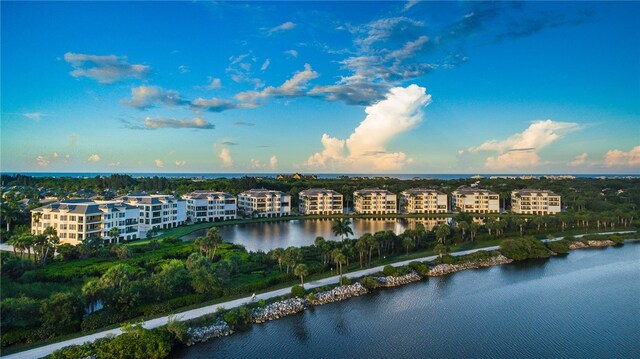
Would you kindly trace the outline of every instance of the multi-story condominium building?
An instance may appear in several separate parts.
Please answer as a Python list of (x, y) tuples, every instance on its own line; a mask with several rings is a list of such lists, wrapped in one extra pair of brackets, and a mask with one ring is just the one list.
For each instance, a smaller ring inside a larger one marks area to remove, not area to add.
[(406, 190), (401, 193), (400, 206), (401, 211), (405, 213), (446, 213), (448, 210), (448, 199), (446, 194), (440, 191), (423, 188), (414, 188)]
[(235, 219), (237, 212), (237, 202), (235, 197), (228, 193), (212, 191), (195, 191), (182, 196), (186, 201), (187, 218), (192, 222), (211, 222)]
[(302, 190), (299, 194), (299, 212), (302, 214), (339, 214), (343, 213), (343, 195), (333, 190), (323, 189), (314, 189)]
[[(70, 199), (57, 202), (32, 210), (31, 230), (33, 234), (42, 234), (47, 227), (51, 227), (55, 229), (62, 243), (77, 244), (88, 238), (99, 237), (106, 241), (133, 240), (140, 237), (138, 226), (139, 208), (119, 201), (96, 201), (88, 199)], [(109, 233), (112, 228), (118, 228), (119, 236), (118, 240), (113, 240)]]
[(354, 212), (361, 214), (386, 214), (397, 213), (397, 195), (386, 190), (374, 188), (372, 189), (366, 189), (358, 190), (353, 193), (354, 203)]
[(247, 191), (243, 192), (238, 195), (238, 210), (251, 217), (278, 217), (290, 215), (291, 211), (291, 196), (281, 191), (262, 189), (252, 189)]
[(454, 210), (459, 210), (460, 212), (483, 213), (499, 213), (500, 209), (500, 203), (499, 194), (489, 190), (474, 188), (459, 188), (452, 192), (452, 204), (451, 208)]
[(174, 228), (184, 224), (186, 220), (186, 201), (171, 195), (140, 195), (134, 194), (117, 198), (130, 205), (136, 206), (139, 210), (139, 225), (140, 235), (144, 237), (148, 231), (154, 228), (160, 230)]
[(513, 213), (522, 214), (530, 214), (543, 215), (561, 213), (561, 197), (553, 192), (548, 190), (526, 189), (514, 190), (511, 194), (511, 208)]

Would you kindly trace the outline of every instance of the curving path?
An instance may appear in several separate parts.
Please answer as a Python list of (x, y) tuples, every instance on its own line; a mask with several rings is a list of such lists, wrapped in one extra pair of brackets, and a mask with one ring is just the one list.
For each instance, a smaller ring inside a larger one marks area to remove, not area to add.
[[(40, 358), (50, 354), (59, 349), (73, 345), (79, 345), (109, 336), (116, 336), (122, 333), (120, 329), (117, 328), (60, 342), (13, 354), (1, 357), (6, 359), (27, 358)], [(156, 328), (167, 324), (170, 316), (180, 321), (193, 319), (216, 312), (221, 307), (228, 309), (240, 306), (251, 301), (251, 297), (243, 298), (208, 306), (190, 310), (169, 316), (162, 317), (149, 320), (143, 323), (143, 327), (150, 329)], [(339, 277), (338, 275), (306, 283), (305, 288), (310, 289), (338, 283)], [(350, 278), (356, 278), (383, 271), (384, 265), (343, 274)], [(291, 287), (284, 288), (256, 295), (256, 300), (265, 299), (280, 296), (291, 293)], [(480, 251), (486, 251), (497, 250), (500, 246), (492, 246), (450, 253), (452, 255), (457, 256), (464, 255)], [(393, 266), (402, 266), (414, 261), (431, 261), (438, 257), (436, 255), (392, 263)], [(636, 231), (622, 231), (618, 232), (605, 232), (596, 234), (633, 233)], [(544, 242), (560, 240), (565, 237), (557, 237), (552, 239), (544, 240)], [(581, 237), (585, 235), (577, 235), (574, 237)]]

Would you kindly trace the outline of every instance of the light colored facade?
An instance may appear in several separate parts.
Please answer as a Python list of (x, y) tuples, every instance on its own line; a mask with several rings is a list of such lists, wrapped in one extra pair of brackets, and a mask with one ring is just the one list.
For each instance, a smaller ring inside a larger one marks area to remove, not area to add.
[(499, 194), (488, 190), (476, 188), (460, 188), (452, 192), (452, 204), (451, 208), (454, 210), (459, 210), (460, 212), (479, 213), (500, 213), (500, 203)]
[(444, 213), (448, 212), (448, 198), (446, 194), (436, 190), (424, 188), (415, 188), (402, 191), (400, 199), (400, 208), (403, 213)]
[(556, 214), (561, 212), (561, 197), (553, 192), (548, 190), (526, 189), (514, 190), (511, 194), (511, 209), (513, 213), (520, 214), (530, 214), (541, 215)]
[(374, 188), (372, 189), (366, 189), (358, 190), (353, 193), (354, 203), (354, 211), (359, 214), (390, 214), (397, 213), (397, 195), (387, 190)]
[(145, 237), (147, 232), (153, 228), (160, 230), (174, 228), (184, 224), (186, 221), (186, 201), (171, 195), (129, 195), (118, 198), (118, 199), (139, 209), (140, 236)]
[(193, 223), (200, 222), (211, 222), (236, 219), (237, 211), (237, 201), (235, 197), (229, 193), (212, 191), (195, 191), (182, 196), (186, 201), (187, 218)]
[(343, 214), (343, 195), (333, 190), (323, 189), (314, 189), (302, 190), (299, 194), (299, 210), (300, 214), (313, 215)]
[(238, 195), (238, 210), (251, 217), (278, 217), (290, 215), (291, 211), (291, 196), (281, 191), (262, 189), (252, 189), (247, 191), (243, 192)]
[(71, 199), (57, 202), (32, 210), (31, 230), (33, 234), (42, 234), (47, 227), (53, 227), (57, 232), (62, 243), (77, 244), (88, 238), (99, 237), (106, 241), (112, 241), (108, 231), (117, 226), (120, 235), (117, 241), (135, 239), (140, 238), (138, 225), (139, 209), (120, 201), (96, 201), (88, 199)]

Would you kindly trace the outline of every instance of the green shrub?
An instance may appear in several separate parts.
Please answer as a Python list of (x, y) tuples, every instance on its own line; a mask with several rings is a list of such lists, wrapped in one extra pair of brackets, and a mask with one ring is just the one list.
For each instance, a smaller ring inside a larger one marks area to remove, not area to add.
[(81, 324), (82, 331), (89, 331), (101, 328), (110, 325), (122, 322), (126, 320), (129, 316), (129, 314), (120, 310), (108, 308), (106, 308), (90, 314), (85, 317), (84, 318)]
[(24, 273), (33, 269), (35, 264), (30, 260), (12, 256), (5, 257), (4, 255), (0, 267), (1, 275), (14, 279), (20, 278)]
[(500, 251), (504, 256), (516, 260), (522, 260), (530, 258), (545, 258), (551, 256), (551, 251), (546, 247), (544, 243), (538, 240), (529, 238), (519, 238), (517, 239), (505, 239), (500, 245)]
[(364, 287), (370, 290), (374, 289), (379, 287), (379, 282), (373, 278), (369, 276), (365, 276), (360, 282)]
[(242, 306), (230, 310), (224, 314), (223, 318), (229, 325), (234, 326), (242, 326), (251, 323), (252, 317), (250, 310), (246, 306)]
[(413, 270), (420, 274), (424, 274), (424, 275), (428, 274), (429, 270), (428, 266), (423, 263), (415, 261), (411, 262), (410, 262), (408, 266)]
[(608, 236), (610, 238), (607, 238), (617, 244), (621, 244), (625, 242), (624, 241), (623, 237), (622, 237), (618, 235), (613, 234)]
[(347, 277), (345, 277), (343, 276), (340, 280), (340, 285), (351, 285), (351, 279)]
[(305, 290), (302, 286), (298, 285), (294, 285), (291, 289), (291, 294), (295, 296), (296, 297), (300, 297), (304, 296), (305, 292)]
[(314, 301), (315, 299), (315, 297), (314, 292), (313, 294), (312, 292), (308, 294), (307, 299), (310, 301)]
[(386, 265), (383, 269), (383, 274), (386, 276), (395, 276), (397, 271), (396, 268), (390, 265)]
[(6, 348), (6, 347), (21, 343), (30, 343), (35, 339), (32, 333), (32, 330), (23, 328), (16, 328), (9, 330), (3, 328), (2, 334), (0, 338), (0, 344), (2, 348)]
[(546, 245), (550, 250), (558, 254), (565, 254), (569, 252), (569, 242), (566, 240), (558, 240), (560, 241), (547, 242)]
[(265, 305), (267, 304), (266, 301), (264, 299), (260, 299), (258, 302), (258, 306), (261, 307), (267, 306)]

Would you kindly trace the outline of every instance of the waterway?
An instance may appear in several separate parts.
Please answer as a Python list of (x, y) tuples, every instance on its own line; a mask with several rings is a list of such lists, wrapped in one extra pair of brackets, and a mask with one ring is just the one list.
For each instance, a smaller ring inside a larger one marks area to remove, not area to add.
[[(293, 246), (298, 247), (312, 245), (316, 237), (321, 236), (326, 240), (342, 240), (338, 237), (334, 236), (331, 230), (333, 223), (332, 219), (306, 219), (302, 220), (289, 220), (274, 222), (266, 222), (223, 226), (218, 228), (225, 242), (243, 244), (247, 250), (254, 251), (261, 250), (267, 252), (272, 249)], [(351, 238), (359, 238), (362, 234), (390, 230), (397, 234), (401, 234), (408, 228), (414, 228), (419, 222), (428, 230), (432, 230), (434, 226), (447, 222), (451, 218), (433, 218), (381, 219), (366, 218), (361, 219), (356, 218), (351, 220), (354, 234)], [(181, 238), (189, 240), (205, 235), (208, 229), (202, 229)]]
[(190, 347), (179, 348), (171, 356), (178, 358), (383, 358), (632, 358), (640, 353), (640, 249), (640, 243), (628, 243), (621, 247), (573, 251), (567, 256), (511, 264), (483, 269), (466, 271), (433, 278), (394, 289), (381, 290), (373, 294), (315, 308), (279, 320), (252, 326), (249, 330)]

